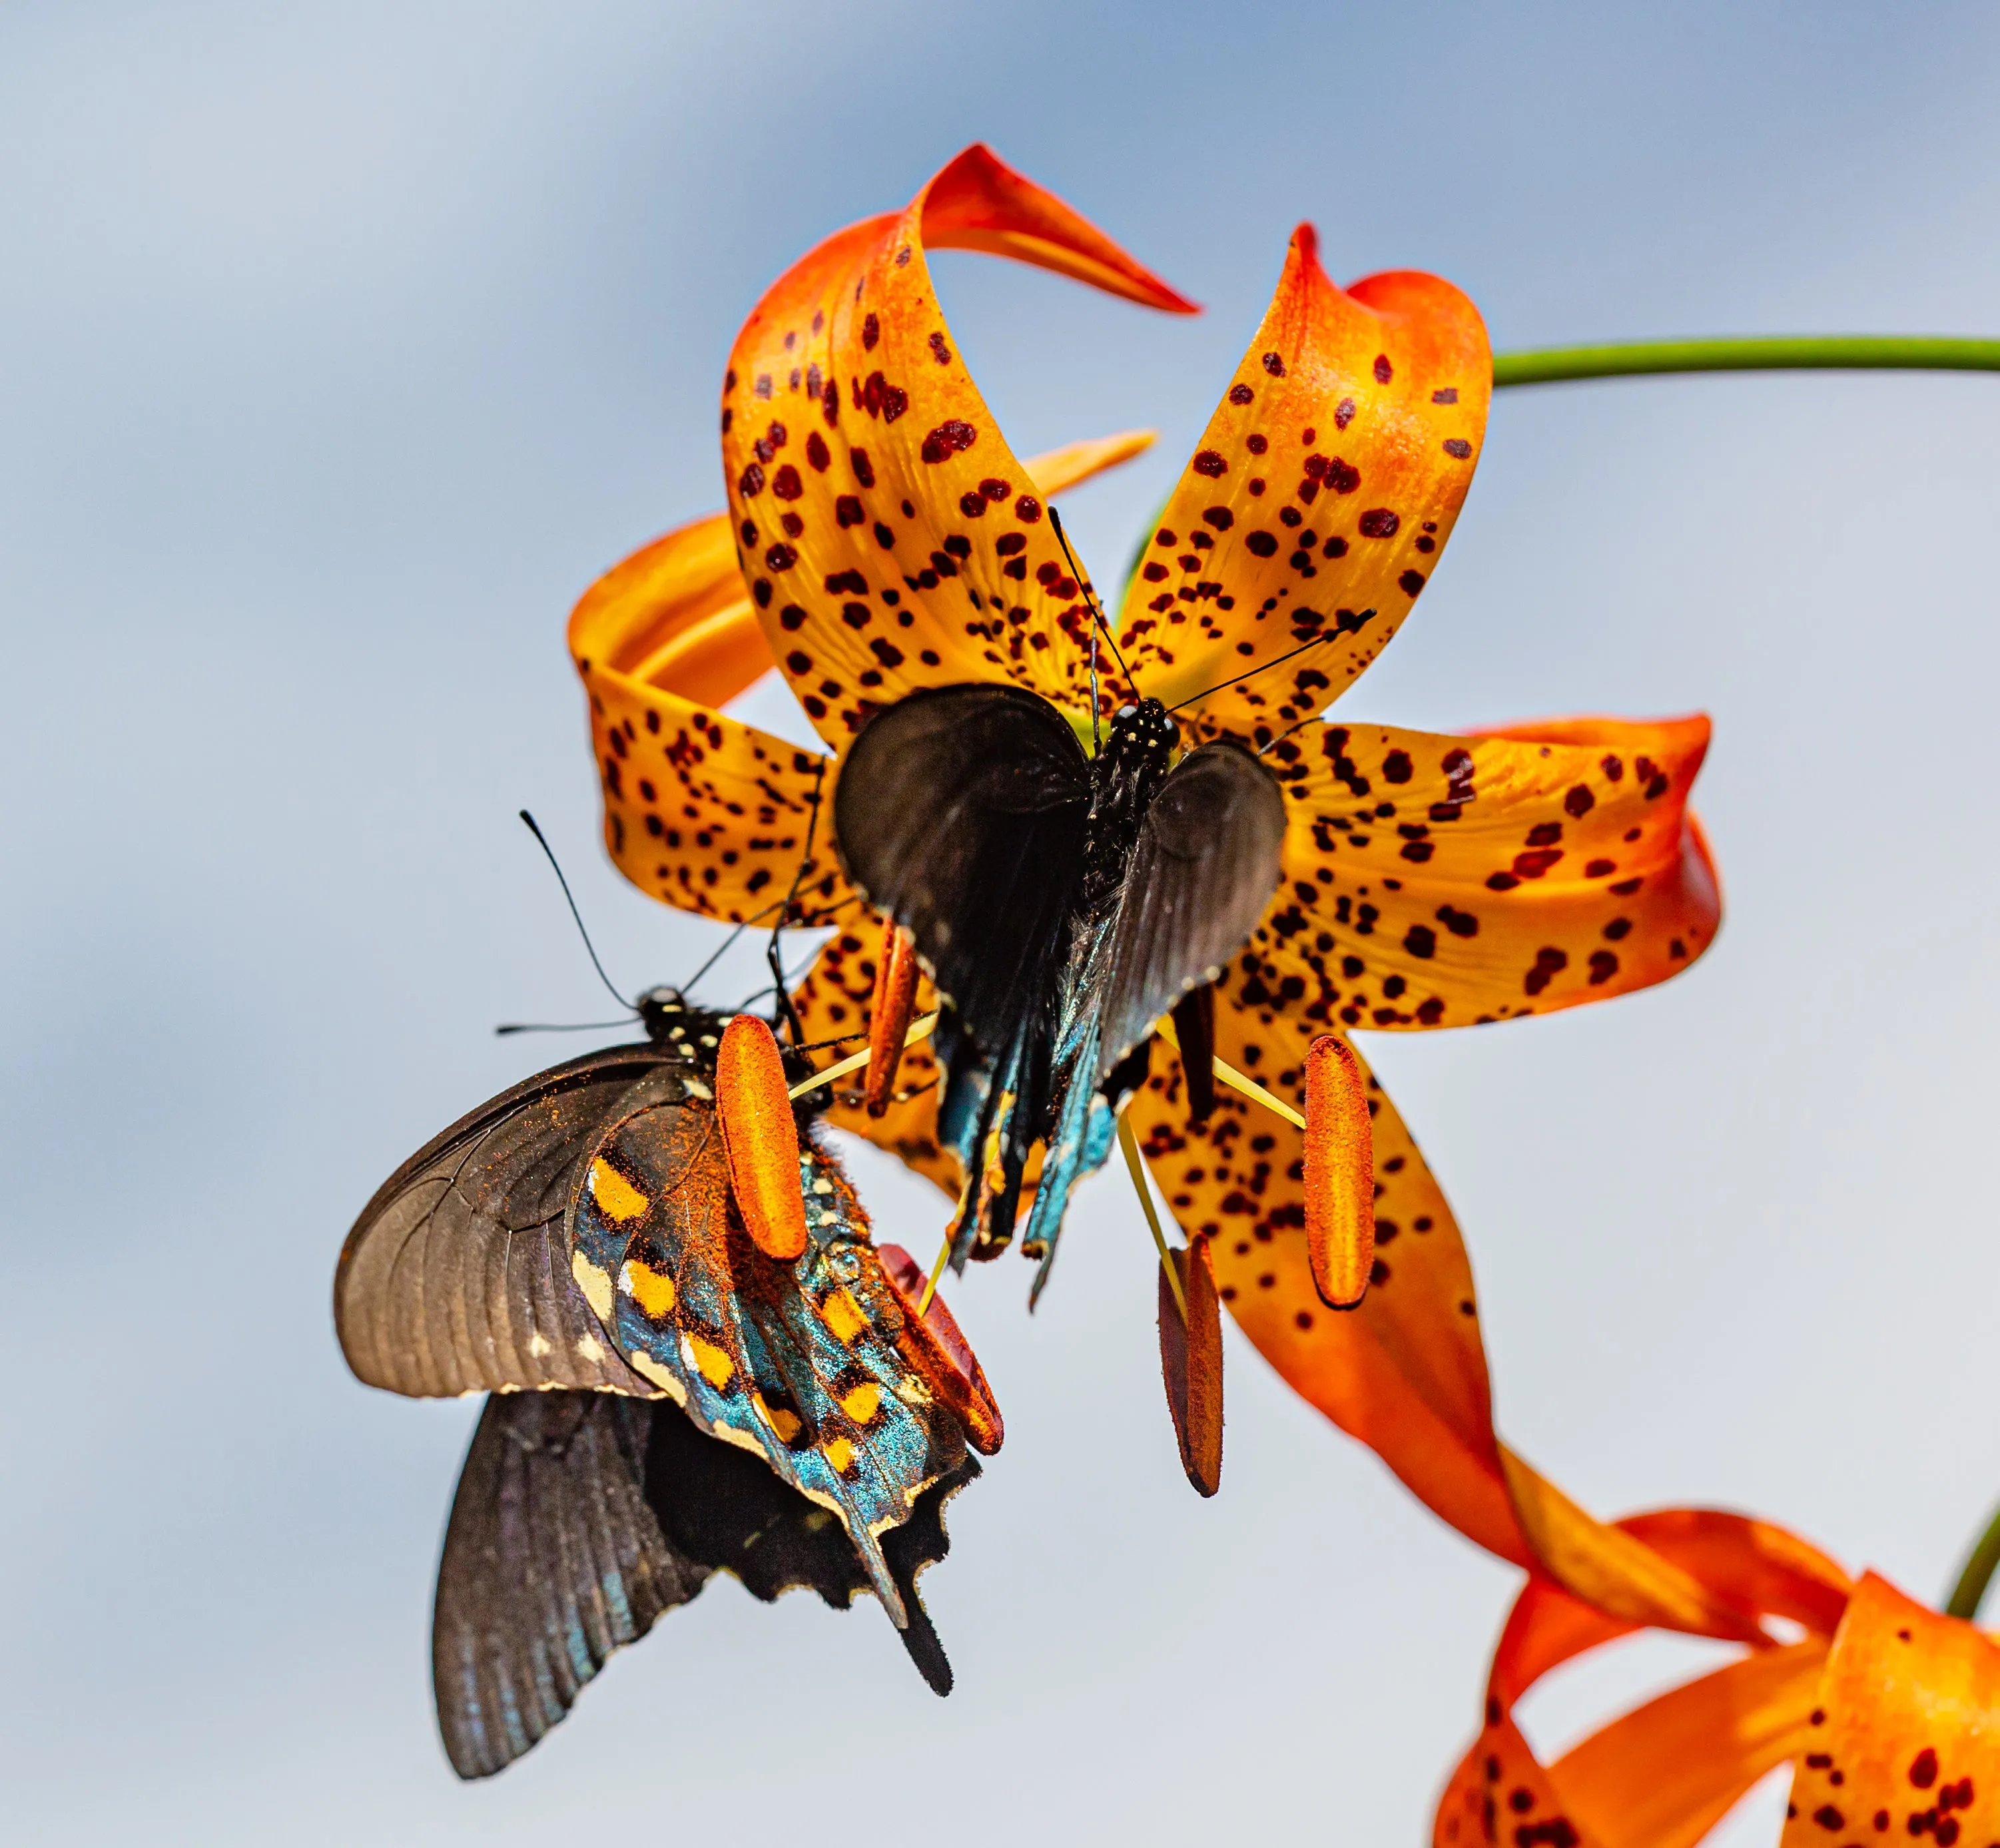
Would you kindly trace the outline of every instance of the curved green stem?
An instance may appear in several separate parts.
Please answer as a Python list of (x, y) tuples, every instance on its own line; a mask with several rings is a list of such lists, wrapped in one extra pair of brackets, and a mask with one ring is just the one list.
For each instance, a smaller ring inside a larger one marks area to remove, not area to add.
[(2000, 1568), (2000, 1509), (1997, 1509), (1991, 1521), (1970, 1552), (1955, 1587), (1944, 1608), (1946, 1615), (1970, 1620), (1976, 1617), (1984, 1593), (1997, 1568)]
[(1495, 355), (1493, 366), (1495, 388), (1571, 380), (1672, 373), (1803, 369), (2000, 370), (2000, 339), (1917, 336), (1810, 336), (1729, 337), (1579, 346)]

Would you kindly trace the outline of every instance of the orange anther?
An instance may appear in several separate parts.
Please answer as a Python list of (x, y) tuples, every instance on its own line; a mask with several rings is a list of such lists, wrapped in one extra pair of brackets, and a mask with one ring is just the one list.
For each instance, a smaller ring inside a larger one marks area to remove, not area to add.
[(1305, 1063), (1304, 1192), (1308, 1258), (1315, 1287), (1323, 1301), (1335, 1308), (1358, 1306), (1366, 1292), (1374, 1262), (1374, 1189), (1372, 1127), (1365, 1080), (1353, 1052), (1343, 1037), (1332, 1034), (1318, 1037), (1310, 1046)]
[(885, 919), (869, 1026), (869, 1056), (864, 1093), (868, 1116), (878, 1118), (886, 1114), (914, 1008), (918, 970), (913, 937), (891, 919)]
[(774, 1259), (789, 1263), (803, 1255), (807, 1242), (797, 1132), (780, 1050), (769, 1025), (755, 1016), (738, 1015), (724, 1030), (717, 1056), (716, 1083), (718, 1114), (734, 1195), (751, 1238), (761, 1251)]
[(1190, 1484), (1203, 1496), (1212, 1496), (1219, 1490), (1223, 1434), (1223, 1378), (1220, 1308), (1207, 1236), (1196, 1234), (1188, 1249), (1168, 1253), (1182, 1283), (1188, 1309), (1185, 1322), (1164, 1269), (1158, 1285), (1158, 1321), (1163, 1376), (1183, 1466)]

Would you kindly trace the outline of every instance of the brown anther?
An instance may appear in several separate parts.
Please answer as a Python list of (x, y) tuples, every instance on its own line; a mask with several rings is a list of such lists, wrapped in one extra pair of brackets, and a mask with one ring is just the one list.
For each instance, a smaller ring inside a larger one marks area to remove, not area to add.
[(918, 969), (913, 937), (891, 919), (885, 919), (869, 1025), (869, 1054), (864, 1104), (869, 1117), (879, 1119), (886, 1113), (893, 1095), (894, 1081), (914, 1009)]
[(718, 1117), (734, 1198), (752, 1240), (767, 1257), (790, 1263), (804, 1253), (807, 1241), (797, 1131), (780, 1051), (769, 1026), (755, 1016), (738, 1015), (726, 1026), (717, 1054), (716, 1082)]
[(1212, 1496), (1219, 1490), (1223, 1434), (1223, 1377), (1220, 1308), (1207, 1235), (1196, 1234), (1188, 1249), (1169, 1252), (1186, 1296), (1188, 1312), (1184, 1322), (1165, 1270), (1160, 1272), (1158, 1287), (1159, 1335), (1163, 1376), (1183, 1466), (1190, 1484), (1203, 1496)]
[(1304, 1176), (1307, 1252), (1315, 1288), (1326, 1304), (1341, 1310), (1358, 1307), (1367, 1289), (1374, 1260), (1375, 1233), (1372, 1125), (1364, 1078), (1355, 1054), (1343, 1037), (1329, 1033), (1314, 1040), (1307, 1054)]

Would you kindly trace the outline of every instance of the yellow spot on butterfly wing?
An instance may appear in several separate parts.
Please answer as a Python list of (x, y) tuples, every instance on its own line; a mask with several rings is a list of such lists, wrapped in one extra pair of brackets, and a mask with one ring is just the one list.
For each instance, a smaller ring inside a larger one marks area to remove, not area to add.
[(725, 1350), (699, 1336), (686, 1334), (682, 1336), (682, 1351), (686, 1360), (717, 1391), (726, 1391), (736, 1371), (734, 1359)]
[(582, 1252), (572, 1255), (572, 1277), (600, 1322), (609, 1325), (613, 1313), (612, 1280), (608, 1273), (594, 1264)]
[(796, 1412), (782, 1406), (774, 1407), (769, 1405), (759, 1391), (752, 1395), (752, 1404), (757, 1412), (782, 1442), (790, 1444), (797, 1437), (802, 1428), (802, 1421)]
[(589, 1172), (592, 1193), (597, 1205), (611, 1219), (622, 1225), (643, 1216), (649, 1208), (650, 1200), (601, 1156), (593, 1161)]
[(854, 1447), (846, 1438), (837, 1436), (825, 1443), (821, 1447), (827, 1462), (837, 1474), (845, 1475), (852, 1466), (855, 1456)]
[(677, 1289), (672, 1277), (637, 1259), (627, 1260), (621, 1274), (622, 1285), (648, 1318), (658, 1322), (672, 1313), (677, 1301)]
[(637, 1372), (661, 1389), (677, 1404), (686, 1406), (687, 1397), (686, 1388), (683, 1382), (668, 1368), (648, 1355), (636, 1351), (627, 1354), (627, 1361)]
[(832, 1291), (821, 1304), (821, 1316), (827, 1326), (842, 1344), (850, 1346), (870, 1325), (864, 1312), (850, 1291), (844, 1286)]
[(883, 1391), (878, 1384), (871, 1381), (856, 1386), (839, 1401), (842, 1412), (857, 1425), (866, 1425), (875, 1416), (880, 1406)]

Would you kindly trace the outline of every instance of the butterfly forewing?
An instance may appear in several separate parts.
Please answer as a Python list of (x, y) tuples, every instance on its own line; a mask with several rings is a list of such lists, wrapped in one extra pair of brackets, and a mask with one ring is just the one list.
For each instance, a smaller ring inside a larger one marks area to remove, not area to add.
[(900, 1625), (905, 1617), (878, 1537), (905, 1520), (923, 1488), (959, 1466), (965, 1457), (965, 1429), (904, 1352), (902, 1308), (881, 1271), (858, 1200), (835, 1163), (807, 1138), (800, 1149), (808, 1234), (806, 1253), (791, 1263), (770, 1259), (752, 1242), (733, 1201), (719, 1127), (711, 1106), (674, 1103), (634, 1113), (604, 1136), (578, 1183), (573, 1218), (576, 1275), (628, 1363), (719, 1438), (762, 1453), (781, 1478), (839, 1516), (868, 1564), (875, 1589)]
[(915, 693), (873, 717), (845, 758), (833, 800), (836, 842), (850, 877), (875, 906), (911, 930), (919, 952), (972, 1037), (991, 1054), (1002, 1050), (1026, 995), (1051, 981), (1061, 956), (1090, 799), (1090, 764), (1069, 724), (1049, 703), (1015, 687), (964, 685)]
[(1101, 993), (1102, 1044), (1096, 1075), (1100, 1082), (1189, 990), (1212, 980), (1248, 941), (1280, 882), (1286, 818), (1280, 785), (1259, 762), (1238, 745), (1223, 741), (1201, 746), (1169, 772), (1149, 804), (1127, 872)]
[(665, 1054), (651, 1045), (615, 1047), (568, 1062), (503, 1092), (426, 1145), (387, 1182), (359, 1217), (342, 1250), (335, 1289), (336, 1329), (351, 1368), (366, 1383), (418, 1397), (563, 1386), (654, 1395), (616, 1354), (571, 1279), (564, 1218), (578, 1170), (607, 1124), (661, 1082)]

